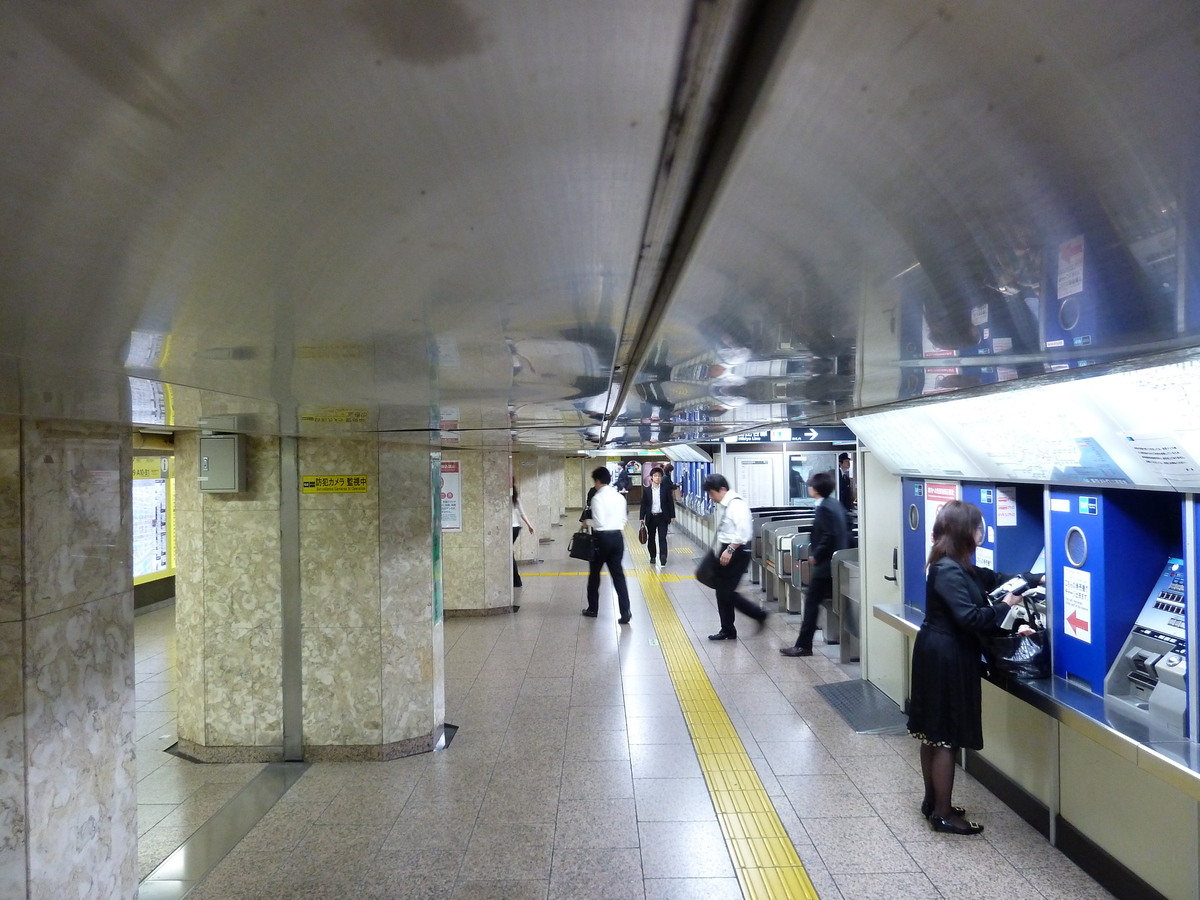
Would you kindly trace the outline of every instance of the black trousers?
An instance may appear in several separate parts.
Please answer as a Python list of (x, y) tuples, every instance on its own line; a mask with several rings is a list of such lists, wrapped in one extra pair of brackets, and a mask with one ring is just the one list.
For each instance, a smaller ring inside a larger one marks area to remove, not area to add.
[(817, 625), (820, 606), (823, 600), (832, 599), (832, 576), (812, 577), (805, 594), (804, 607), (800, 632), (795, 647), (811, 650)]
[[(522, 586), (522, 580), (518, 570), (514, 549), (513, 562), (513, 586), (518, 587)], [(513, 526), (513, 542), (514, 546), (517, 539), (520, 533), (521, 525)]]
[[(715, 589), (720, 622), (720, 630), (727, 634), (736, 635), (735, 618), (736, 609), (760, 622), (767, 616), (760, 605), (752, 602), (737, 591), (738, 584), (748, 568), (751, 560), (750, 550), (742, 546), (733, 553), (728, 565), (718, 565), (717, 583)], [(716, 552), (719, 560), (727, 545), (723, 543)]]
[(657, 556), (665, 565), (667, 558), (667, 532), (670, 519), (664, 512), (657, 514), (649, 514), (644, 521), (648, 532), (647, 548), (650, 560), (654, 562)]
[(623, 565), (624, 543), (621, 531), (596, 531), (594, 535), (596, 546), (596, 552), (590, 564), (587, 586), (587, 608), (589, 612), (597, 612), (599, 607), (599, 590), (601, 569), (607, 565), (617, 597), (620, 616), (624, 618), (630, 617), (630, 602)]

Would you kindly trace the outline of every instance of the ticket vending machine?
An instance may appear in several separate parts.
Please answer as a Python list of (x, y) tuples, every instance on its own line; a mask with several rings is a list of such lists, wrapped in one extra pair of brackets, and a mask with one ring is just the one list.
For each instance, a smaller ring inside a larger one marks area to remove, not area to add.
[(903, 516), (903, 596), (904, 604), (925, 610), (925, 591), (926, 563), (931, 545), (931, 534), (937, 511), (949, 500), (962, 499), (961, 487), (957, 482), (926, 479), (902, 478)]
[(1185, 597), (1187, 578), (1184, 560), (1177, 558), (1169, 558), (1113, 664), (1105, 681), (1105, 708), (1179, 736), (1187, 736), (1186, 631)]
[(1105, 680), (1162, 569), (1162, 559), (1180, 557), (1182, 544), (1182, 501), (1176, 494), (1122, 490), (1098, 491), (1085, 488), (1053, 488), (1050, 497), (1051, 558), (1054, 568), (1046, 574), (1053, 612), (1052, 658), (1054, 674), (1099, 695), (1104, 690)]
[(1043, 491), (1040, 486), (1027, 484), (1011, 485), (970, 482), (964, 482), (962, 486), (962, 499), (977, 506), (981, 510), (984, 520), (984, 542), (976, 552), (976, 564), (999, 572), (1014, 573), (1029, 571), (1032, 563), (1042, 553), (1045, 541), (1043, 507)]

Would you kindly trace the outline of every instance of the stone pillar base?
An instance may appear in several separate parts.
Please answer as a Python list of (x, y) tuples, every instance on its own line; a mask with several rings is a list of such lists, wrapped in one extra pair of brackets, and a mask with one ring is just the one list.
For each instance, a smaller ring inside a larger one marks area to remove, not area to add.
[(515, 612), (516, 605), (505, 606), (482, 609), (448, 609), (444, 610), (444, 614), (445, 618), (471, 617), (478, 617), (502, 615), (506, 615)]
[[(432, 751), (441, 736), (440, 728), (437, 733), (382, 745), (304, 745), (304, 762), (338, 762), (385, 761)], [(283, 747), (220, 746), (206, 747), (180, 738), (174, 752), (179, 756), (200, 763), (223, 763), (283, 762)]]

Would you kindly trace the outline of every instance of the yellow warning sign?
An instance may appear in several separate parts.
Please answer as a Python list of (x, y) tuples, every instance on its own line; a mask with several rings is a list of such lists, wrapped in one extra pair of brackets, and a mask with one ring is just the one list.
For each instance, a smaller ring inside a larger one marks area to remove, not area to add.
[(368, 475), (327, 475), (325, 476), (302, 476), (301, 481), (302, 493), (308, 494), (321, 493), (365, 493), (368, 489)]
[(302, 413), (299, 417), (301, 422), (315, 423), (362, 424), (368, 422), (369, 410), (365, 408), (319, 408), (306, 413)]

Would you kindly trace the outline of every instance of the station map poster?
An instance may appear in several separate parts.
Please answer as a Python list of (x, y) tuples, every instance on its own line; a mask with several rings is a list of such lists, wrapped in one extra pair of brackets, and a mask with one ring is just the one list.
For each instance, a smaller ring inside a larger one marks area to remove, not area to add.
[(136, 457), (133, 462), (132, 499), (133, 551), (133, 575), (135, 584), (173, 576), (175, 572), (174, 564), (172, 507), (173, 503), (173, 460), (168, 457)]
[(777, 478), (777, 469), (781, 460), (774, 455), (744, 454), (736, 457), (735, 480), (735, 491), (744, 497), (752, 508), (771, 506), (775, 504), (774, 489)]

